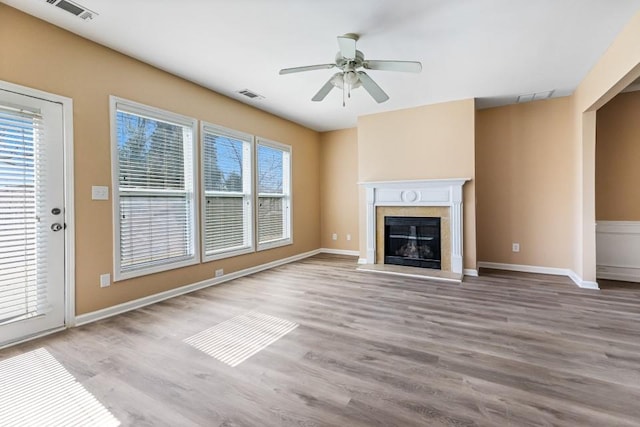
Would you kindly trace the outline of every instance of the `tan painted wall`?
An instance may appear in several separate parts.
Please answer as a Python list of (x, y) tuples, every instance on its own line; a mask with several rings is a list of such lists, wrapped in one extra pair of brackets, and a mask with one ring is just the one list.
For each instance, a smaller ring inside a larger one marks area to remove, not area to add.
[[(479, 261), (563, 268), (571, 268), (573, 263), (573, 243), (572, 178), (574, 173), (570, 166), (573, 149), (572, 105), (569, 97), (481, 110), (477, 111), (476, 126), (476, 185), (478, 257)], [(520, 244), (520, 253), (511, 252), (513, 242)]]
[(596, 110), (604, 105), (629, 84), (640, 76), (640, 11), (630, 21), (578, 87), (573, 96), (574, 114), (574, 152), (575, 156), (574, 195), (574, 269), (584, 280), (596, 281), (595, 223), (596, 219), (595, 191)]
[[(474, 100), (470, 99), (364, 116), (358, 118), (358, 159), (359, 181), (403, 180), (447, 178), (472, 178), (464, 186), (464, 268), (476, 269), (475, 180), (474, 146), (475, 108)], [(364, 208), (364, 192), (360, 190), (360, 252), (362, 257), (366, 257), (365, 215)]]
[[(328, 132), (320, 134), (321, 155), (320, 159), (321, 189), (321, 224), (320, 231), (322, 248), (358, 251), (358, 161), (357, 128), (348, 129)], [(332, 233), (339, 235), (336, 241), (332, 240)], [(347, 234), (351, 235), (351, 241), (346, 240)]]
[(611, 221), (640, 221), (640, 193), (638, 183), (640, 183), (640, 169), (637, 164), (640, 157), (640, 92), (631, 92), (619, 94), (597, 111), (596, 132), (596, 219)]
[[(84, 39), (4, 5), (0, 4), (0, 79), (72, 98), (74, 103), (76, 251), (76, 312), (82, 314), (184, 285), (211, 278), (215, 269), (223, 268), (228, 273), (319, 248), (320, 197), (319, 184), (320, 169), (319, 165), (320, 149), (318, 133), (230, 99)], [(99, 286), (99, 274), (113, 271), (112, 217), (111, 203), (91, 200), (91, 185), (111, 185), (110, 166), (109, 95), (115, 95), (293, 145), (293, 245), (262, 252), (123, 281), (102, 290)]]

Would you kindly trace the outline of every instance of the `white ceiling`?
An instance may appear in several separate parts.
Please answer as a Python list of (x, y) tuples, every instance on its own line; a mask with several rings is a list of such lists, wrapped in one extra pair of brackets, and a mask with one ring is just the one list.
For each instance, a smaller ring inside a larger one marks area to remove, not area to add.
[[(513, 103), (520, 94), (554, 90), (554, 96), (569, 95), (640, 7), (640, 0), (241, 0), (77, 0), (79, 4), (99, 14), (92, 20), (85, 21), (41, 0), (0, 0), (9, 5), (87, 38), (238, 100), (320, 131), (354, 127), (359, 115), (467, 98), (478, 98), (480, 107)], [(377, 105), (362, 88), (356, 89), (343, 109), (341, 91), (334, 89), (321, 104), (310, 99), (336, 70), (323, 70), (280, 76), (280, 68), (333, 62), (337, 47), (336, 36), (350, 32), (360, 34), (358, 48), (370, 59), (417, 60), (423, 63), (422, 74), (413, 74), (372, 71), (368, 72), (389, 95), (391, 100)], [(247, 88), (266, 98), (252, 101), (234, 92)]]

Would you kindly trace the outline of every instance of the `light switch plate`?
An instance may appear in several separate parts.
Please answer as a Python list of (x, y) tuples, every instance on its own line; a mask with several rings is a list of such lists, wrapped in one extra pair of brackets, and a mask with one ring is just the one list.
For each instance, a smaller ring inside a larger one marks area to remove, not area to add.
[(92, 200), (109, 200), (109, 187), (105, 186), (92, 186)]
[(110, 286), (111, 282), (109, 273), (105, 273), (107, 274), (101, 274), (100, 277), (100, 286), (102, 287), (106, 287)]

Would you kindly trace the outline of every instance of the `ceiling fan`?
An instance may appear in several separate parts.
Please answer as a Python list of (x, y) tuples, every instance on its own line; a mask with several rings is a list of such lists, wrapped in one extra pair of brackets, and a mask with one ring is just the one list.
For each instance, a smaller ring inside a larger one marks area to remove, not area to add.
[(322, 101), (335, 86), (343, 90), (343, 106), (345, 106), (345, 93), (349, 98), (351, 90), (361, 86), (369, 93), (376, 102), (381, 103), (387, 101), (389, 97), (368, 74), (358, 69), (410, 72), (419, 73), (422, 69), (421, 62), (409, 61), (379, 60), (367, 60), (362, 52), (356, 49), (356, 43), (360, 37), (356, 34), (350, 33), (337, 37), (340, 51), (336, 54), (335, 63), (323, 64), (281, 69), (279, 73), (281, 75), (307, 71), (336, 68), (341, 70), (330, 78), (313, 97), (312, 101)]

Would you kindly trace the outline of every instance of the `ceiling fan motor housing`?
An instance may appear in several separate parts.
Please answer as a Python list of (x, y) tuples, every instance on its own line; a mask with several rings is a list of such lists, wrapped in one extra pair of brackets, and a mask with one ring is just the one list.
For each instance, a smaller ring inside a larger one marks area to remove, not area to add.
[(340, 51), (336, 54), (335, 60), (337, 68), (339, 68), (344, 71), (349, 71), (344, 68), (349, 68), (350, 70), (354, 70), (363, 66), (364, 60), (364, 54), (360, 51), (357, 50), (355, 59), (345, 59), (342, 55)]

